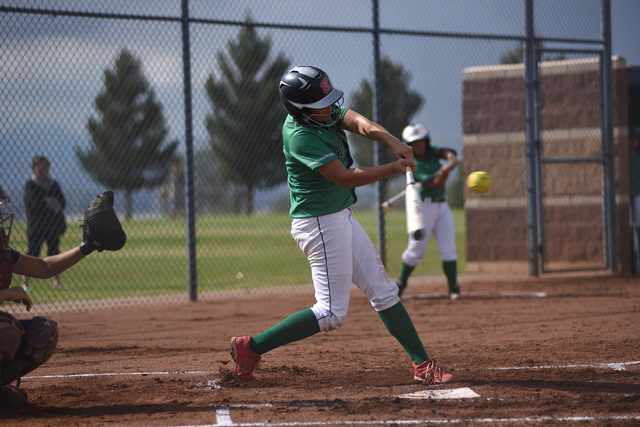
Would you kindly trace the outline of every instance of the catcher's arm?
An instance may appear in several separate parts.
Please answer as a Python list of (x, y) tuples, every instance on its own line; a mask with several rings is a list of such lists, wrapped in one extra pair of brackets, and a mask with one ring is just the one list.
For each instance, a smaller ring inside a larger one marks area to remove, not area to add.
[(20, 258), (13, 268), (13, 273), (39, 279), (48, 279), (63, 272), (77, 263), (86, 256), (81, 252), (79, 247), (75, 247), (63, 253), (42, 258), (35, 257), (24, 254), (21, 254)]

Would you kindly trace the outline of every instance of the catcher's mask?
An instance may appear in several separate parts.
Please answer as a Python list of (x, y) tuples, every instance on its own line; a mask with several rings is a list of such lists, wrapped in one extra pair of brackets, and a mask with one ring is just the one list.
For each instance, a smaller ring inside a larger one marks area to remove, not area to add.
[(427, 127), (421, 124), (414, 125), (410, 125), (404, 128), (402, 135), (405, 144), (411, 145), (414, 141), (425, 140), (427, 150), (430, 146), (430, 133)]
[(11, 232), (14, 215), (13, 213), (4, 213), (6, 204), (11, 203), (11, 201), (9, 197), (1, 187), (0, 190), (0, 233), (1, 237), (0, 242), (3, 250), (8, 248)]
[[(343, 99), (343, 91), (333, 87), (328, 75), (319, 68), (311, 66), (296, 66), (284, 74), (279, 85), (279, 93), (285, 109), (297, 120), (312, 126), (329, 127), (335, 125), (340, 118)], [(326, 122), (319, 122), (313, 118), (314, 114), (310, 110), (321, 110), (333, 106), (330, 120)]]

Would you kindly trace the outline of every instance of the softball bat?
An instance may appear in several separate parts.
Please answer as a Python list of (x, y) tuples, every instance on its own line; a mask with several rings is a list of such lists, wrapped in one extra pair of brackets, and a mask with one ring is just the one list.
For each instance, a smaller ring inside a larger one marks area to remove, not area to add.
[(422, 238), (424, 229), (422, 219), (422, 207), (421, 200), (414, 179), (411, 167), (407, 165), (406, 170), (406, 184), (405, 195), (407, 222), (407, 230), (410, 236), (419, 241)]

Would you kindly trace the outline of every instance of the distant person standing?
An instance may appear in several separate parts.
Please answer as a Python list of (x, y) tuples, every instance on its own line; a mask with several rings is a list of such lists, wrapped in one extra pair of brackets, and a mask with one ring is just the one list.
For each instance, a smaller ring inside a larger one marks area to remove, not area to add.
[(171, 164), (168, 180), (163, 194), (169, 205), (169, 212), (171, 219), (175, 219), (176, 215), (185, 216), (185, 178), (177, 161)]
[[(44, 156), (37, 155), (33, 157), (31, 166), (34, 173), (25, 185), (24, 200), (27, 218), (28, 256), (40, 257), (41, 246), (43, 242), (47, 242), (47, 256), (59, 255), (60, 237), (66, 230), (66, 223), (64, 213), (66, 201), (59, 184), (49, 177), (50, 163)], [(53, 279), (55, 288), (62, 290), (67, 288), (61, 284), (59, 275), (54, 275)], [(23, 276), (23, 289), (30, 292), (29, 280), (28, 276)]]

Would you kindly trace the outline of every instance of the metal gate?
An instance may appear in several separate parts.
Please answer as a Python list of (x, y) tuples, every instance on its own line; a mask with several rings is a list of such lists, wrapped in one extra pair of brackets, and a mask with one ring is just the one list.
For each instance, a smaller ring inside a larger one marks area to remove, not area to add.
[[(536, 49), (536, 58), (542, 58), (543, 54), (565, 58), (570, 55), (576, 55), (579, 59), (563, 61), (568, 64), (561, 72), (579, 75), (580, 87), (567, 87), (562, 80), (555, 78), (553, 61), (537, 62), (536, 80), (539, 84), (536, 102), (536, 115), (539, 131), (538, 139), (539, 143), (538, 181), (536, 186), (539, 253), (539, 265), (541, 273), (605, 269), (609, 268), (607, 253), (607, 237), (611, 231), (607, 226), (608, 209), (606, 200), (607, 166), (604, 108), (605, 98), (602, 50)], [(577, 241), (585, 242), (578, 247), (573, 243)]]

